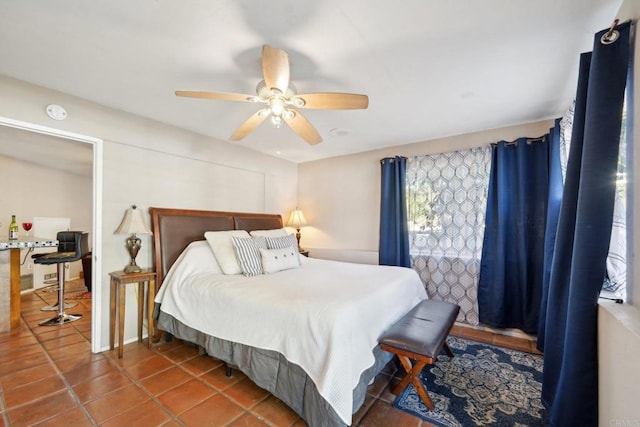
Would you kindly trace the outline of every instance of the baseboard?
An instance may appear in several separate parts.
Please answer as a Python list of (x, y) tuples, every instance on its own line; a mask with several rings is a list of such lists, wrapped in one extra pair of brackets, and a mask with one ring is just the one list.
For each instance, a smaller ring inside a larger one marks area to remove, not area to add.
[(371, 264), (375, 265), (378, 264), (378, 252), (376, 251), (349, 249), (338, 249), (316, 248), (312, 248), (306, 247), (305, 249), (309, 251), (309, 256), (315, 258), (363, 264)]
[(521, 330), (512, 328), (506, 329), (494, 328), (482, 325), (475, 326), (464, 323), (456, 322), (456, 326), (469, 328), (486, 332), (491, 332), (497, 334), (518, 338), (521, 338), (533, 341), (537, 340), (536, 336), (528, 334)]

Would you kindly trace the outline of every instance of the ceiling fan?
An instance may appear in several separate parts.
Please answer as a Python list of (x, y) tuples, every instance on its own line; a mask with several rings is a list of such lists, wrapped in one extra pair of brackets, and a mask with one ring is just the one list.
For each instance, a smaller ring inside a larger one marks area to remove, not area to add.
[(368, 105), (368, 99), (366, 95), (343, 93), (331, 93), (327, 92), (298, 94), (295, 87), (290, 81), (290, 68), (288, 54), (283, 50), (264, 45), (262, 51), (262, 64), (263, 80), (259, 82), (256, 89), (257, 95), (250, 95), (234, 93), (199, 91), (175, 91), (176, 96), (219, 100), (242, 101), (264, 104), (266, 106), (255, 113), (239, 126), (231, 137), (232, 140), (240, 140), (258, 127), (269, 116), (273, 124), (278, 126), (284, 121), (301, 137), (310, 144), (316, 144), (323, 141), (314, 126), (296, 109), (300, 108), (317, 109), (366, 109)]

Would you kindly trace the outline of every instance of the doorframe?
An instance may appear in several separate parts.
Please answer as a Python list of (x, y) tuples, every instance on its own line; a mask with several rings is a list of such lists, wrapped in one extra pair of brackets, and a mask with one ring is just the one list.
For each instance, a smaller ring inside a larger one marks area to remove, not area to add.
[(93, 199), (92, 204), (93, 208), (92, 253), (93, 262), (92, 275), (92, 318), (91, 341), (91, 352), (96, 353), (102, 351), (101, 346), (102, 339), (101, 335), (102, 327), (102, 288), (101, 284), (102, 270), (101, 260), (102, 242), (102, 213), (103, 165), (103, 139), (27, 122), (0, 116), (0, 126), (4, 126), (45, 135), (92, 144), (93, 148)]

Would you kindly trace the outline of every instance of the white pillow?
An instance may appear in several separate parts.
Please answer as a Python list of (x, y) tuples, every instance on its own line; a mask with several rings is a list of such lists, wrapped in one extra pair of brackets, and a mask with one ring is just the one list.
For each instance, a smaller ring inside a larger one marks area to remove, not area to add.
[(207, 241), (203, 240), (190, 243), (183, 251), (176, 260), (168, 272), (163, 283), (167, 283), (171, 278), (175, 276), (177, 280), (181, 280), (192, 274), (199, 273), (209, 273), (222, 274), (222, 271)]
[(252, 238), (246, 238), (232, 237), (232, 241), (238, 261), (242, 271), (245, 276), (255, 276), (263, 273), (261, 258), (259, 248), (267, 249), (265, 237), (261, 236), (257, 236)]
[(224, 231), (210, 231), (203, 233), (214, 254), (224, 274), (230, 275), (241, 274), (242, 270), (239, 264), (236, 256), (231, 238), (233, 237), (250, 238), (249, 234), (244, 230), (228, 230)]
[(299, 268), (300, 264), (297, 247), (291, 247), (276, 249), (259, 249), (261, 256), (263, 270), (265, 274), (269, 274), (284, 270), (290, 269)]
[(254, 230), (249, 233), (253, 237), (261, 236), (266, 237), (283, 237), (288, 235), (287, 231), (283, 228), (279, 228), (281, 229), (259, 230)]

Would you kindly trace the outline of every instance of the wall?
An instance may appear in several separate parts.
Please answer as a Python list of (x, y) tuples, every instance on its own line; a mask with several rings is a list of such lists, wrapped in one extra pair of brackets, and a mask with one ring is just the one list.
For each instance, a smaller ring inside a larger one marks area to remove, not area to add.
[[(34, 164), (6, 157), (0, 156), (0, 182), (7, 183), (0, 194), (0, 221), (2, 225), (0, 232), (6, 234), (12, 214), (16, 214), (18, 223), (32, 221), (33, 217), (54, 217), (71, 218), (72, 229), (91, 231), (92, 227), (92, 181), (90, 177), (77, 175), (50, 168), (44, 168)], [(67, 277), (72, 278), (78, 277), (82, 262), (76, 262), (71, 264)], [(29, 264), (33, 264), (29, 257), (21, 268), (21, 274), (30, 274)], [(11, 144), (6, 140), (0, 140), (0, 144)], [(28, 251), (22, 249), (21, 257), (25, 256)], [(20, 235), (25, 234), (24, 230), (20, 227)]]
[(324, 258), (367, 263), (378, 263), (378, 250), (380, 197), (380, 158), (398, 155), (405, 156), (416, 156), (464, 149), (486, 145), (502, 140), (511, 140), (524, 136), (535, 137), (545, 134), (553, 124), (552, 120), (529, 124), (507, 127), (394, 147), (299, 164), (298, 173), (298, 207), (304, 211), (307, 220), (310, 225), (302, 229), (301, 245), (310, 250), (311, 256)]
[(598, 359), (599, 371), (598, 375), (599, 387), (599, 425), (617, 427), (640, 427), (640, 409), (638, 405), (638, 398), (640, 394), (640, 369), (638, 365), (640, 352), (640, 310), (627, 304), (616, 304), (607, 300), (599, 305), (598, 316)]
[[(242, 147), (189, 132), (6, 77), (0, 76), (0, 92), (2, 96), (0, 115), (11, 118), (103, 139), (102, 214), (102, 258), (95, 261), (101, 265), (102, 275), (94, 286), (102, 299), (100, 341), (101, 348), (108, 347), (108, 272), (122, 269), (128, 262), (123, 236), (112, 234), (120, 222), (127, 207), (134, 203), (146, 213), (149, 206), (220, 210), (234, 210), (285, 214), (296, 205), (297, 166), (293, 163), (252, 151)], [(135, 320), (135, 296), (131, 289), (127, 298), (125, 339), (130, 340), (136, 335)], [(142, 248), (137, 258), (139, 266), (147, 267), (152, 265), (151, 236), (142, 236)], [(45, 106), (52, 103), (60, 104), (68, 110), (68, 118), (62, 122), (53, 121), (45, 115)]]

